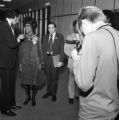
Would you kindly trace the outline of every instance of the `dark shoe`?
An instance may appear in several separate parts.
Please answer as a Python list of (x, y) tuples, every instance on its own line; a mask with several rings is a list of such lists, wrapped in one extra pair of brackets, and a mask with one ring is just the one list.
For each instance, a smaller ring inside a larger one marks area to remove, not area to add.
[(69, 98), (69, 104), (73, 104), (74, 103), (74, 99), (73, 98)]
[(32, 97), (27, 97), (23, 104), (26, 105), (30, 102), (31, 98)]
[(42, 98), (47, 98), (52, 95), (51, 93), (47, 93), (43, 95)]
[(11, 109), (16, 110), (18, 110), (22, 108), (21, 106), (15, 105), (11, 107)]
[(57, 100), (56, 95), (53, 95), (52, 97), (52, 101), (55, 102)]
[(32, 98), (31, 103), (32, 101), (32, 106), (35, 106), (36, 104), (35, 95), (33, 95)]
[(7, 116), (16, 116), (16, 113), (15, 113), (10, 110), (6, 110), (8, 111), (1, 111), (1, 113)]
[(80, 97), (76, 96), (76, 99), (79, 100), (79, 98)]

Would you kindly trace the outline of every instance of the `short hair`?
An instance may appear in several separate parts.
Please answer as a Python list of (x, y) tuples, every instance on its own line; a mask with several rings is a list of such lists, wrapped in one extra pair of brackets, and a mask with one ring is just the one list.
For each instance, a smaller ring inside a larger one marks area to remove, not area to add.
[(12, 9), (7, 9), (6, 8), (5, 13), (6, 18), (10, 18), (14, 19), (16, 15), (17, 18), (17, 16), (16, 11)]
[(81, 8), (79, 12), (78, 19), (77, 18), (78, 22), (79, 29), (81, 27), (82, 23), (81, 21), (84, 19), (86, 19), (92, 22), (93, 23), (95, 23), (99, 21), (105, 21), (106, 23), (107, 19), (102, 10), (99, 8), (95, 6), (87, 6), (82, 8)]
[(26, 24), (30, 24), (32, 28), (34, 33), (35, 33), (35, 32), (37, 25), (37, 21), (31, 17), (27, 17), (23, 19), (23, 23), (24, 27)]
[(53, 24), (56, 29), (56, 23), (54, 22), (50, 22), (49, 21), (48, 26), (52, 24), (52, 26)]

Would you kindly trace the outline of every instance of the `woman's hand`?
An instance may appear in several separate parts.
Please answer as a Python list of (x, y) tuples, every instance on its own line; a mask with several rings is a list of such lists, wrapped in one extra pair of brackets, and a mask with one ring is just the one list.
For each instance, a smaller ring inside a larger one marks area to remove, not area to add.
[(26, 38), (25, 37), (25, 35), (24, 34), (20, 34), (17, 38), (17, 42), (20, 43), (22, 39)]

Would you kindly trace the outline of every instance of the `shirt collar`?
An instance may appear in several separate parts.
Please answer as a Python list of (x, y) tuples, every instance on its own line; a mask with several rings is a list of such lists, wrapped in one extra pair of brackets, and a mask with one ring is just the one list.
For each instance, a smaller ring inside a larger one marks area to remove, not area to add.
[(7, 20), (9, 25), (11, 26), (11, 22), (7, 17), (6, 20)]
[[(56, 35), (56, 33), (55, 31), (52, 35), (53, 40), (54, 39)], [(51, 33), (49, 36), (50, 38)]]

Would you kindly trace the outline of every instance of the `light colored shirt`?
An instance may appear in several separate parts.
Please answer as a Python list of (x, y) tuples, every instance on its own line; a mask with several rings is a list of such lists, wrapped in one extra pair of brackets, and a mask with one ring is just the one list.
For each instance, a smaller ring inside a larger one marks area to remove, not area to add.
[(119, 99), (117, 85), (117, 57), (118, 57), (119, 60), (119, 32), (115, 30), (111, 27), (109, 26), (105, 26), (105, 28), (109, 29), (112, 33), (114, 36), (117, 47), (117, 56), (116, 58), (116, 55), (115, 47), (114, 45), (113, 38), (110, 33), (106, 30), (102, 28), (94, 32), (87, 35), (84, 39), (84, 41), (82, 47), (82, 54), (80, 60), (80, 61), (76, 67), (77, 71), (76, 75), (78, 78), (77, 83), (80, 89), (81, 89), (86, 92), (87, 91), (93, 86), (93, 88), (91, 92), (86, 96), (80, 96), (80, 103), (79, 116), (79, 120), (81, 119), (86, 120), (110, 120), (116, 117), (117, 113), (119, 109)]
[(7, 18), (5, 19), (8, 21), (8, 25), (9, 24), (13, 34), (14, 36), (14, 30), (11, 25), (12, 24), (10, 20)]
[[(53, 44), (56, 36), (56, 32), (55, 31), (52, 35), (52, 36)], [(49, 39), (50, 41), (51, 34), (49, 35)]]

